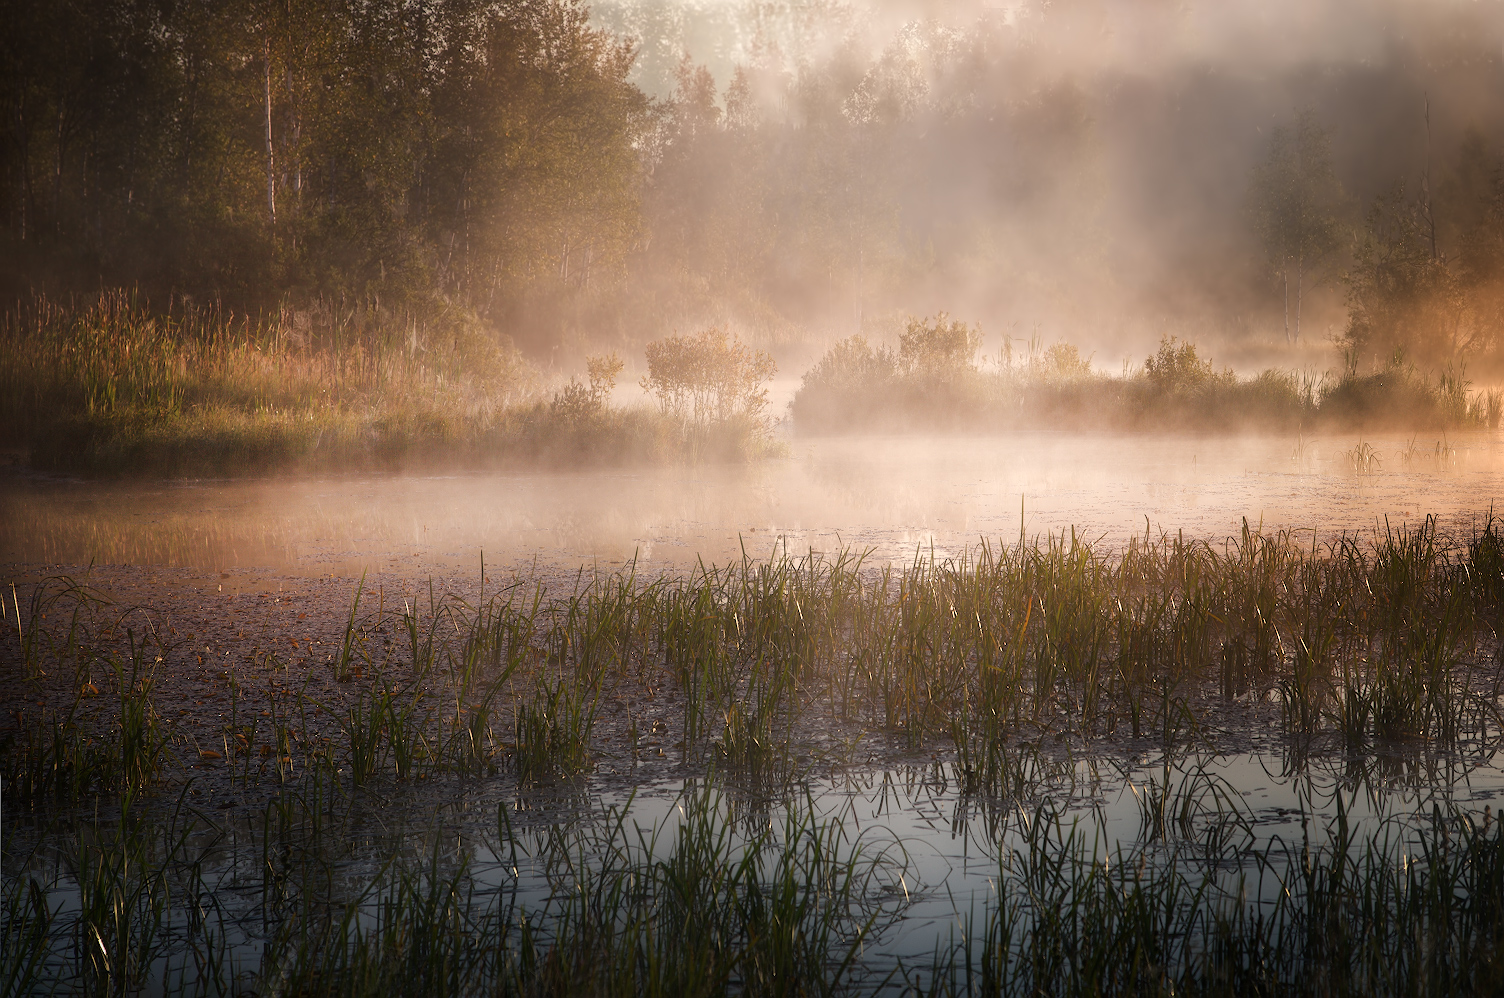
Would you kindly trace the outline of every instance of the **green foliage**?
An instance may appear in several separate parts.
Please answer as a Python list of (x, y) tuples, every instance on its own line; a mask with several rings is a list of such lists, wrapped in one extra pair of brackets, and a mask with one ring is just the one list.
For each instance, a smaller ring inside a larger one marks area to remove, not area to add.
[(627, 81), (631, 49), (588, 25), (588, 9), (574, 0), (459, 3), (311, 0), (269, 5), (248, 0), (209, 4), (128, 4), (94, 0), (39, 7), (11, 0), (0, 11), (7, 30), (0, 66), (0, 98), (13, 140), (0, 145), (0, 220), (33, 279), (62, 264), (154, 290), (223, 295), (246, 307), (327, 296), (428, 308), (455, 300), (488, 318), (499, 318), (529, 294), (553, 294), (617, 280), (638, 229), (641, 162), (636, 149), (651, 120), (647, 98)]
[(1362, 368), (1385, 374), (1407, 363), (1429, 373), (1444, 372), (1449, 379), (1466, 366), (1481, 366), (1493, 374), (1501, 361), (1499, 330), (1504, 313), (1504, 227), (1504, 178), (1499, 157), (1475, 129), (1465, 133), (1455, 158), (1434, 188), (1424, 182), (1418, 197), (1408, 195), (1403, 184), (1373, 199), (1347, 278), (1348, 323), (1340, 339), (1349, 377), (1358, 377)]
[(1376, 199), (1368, 214), (1366, 230), (1355, 253), (1355, 263), (1347, 278), (1349, 321), (1342, 338), (1353, 374), (1359, 359), (1387, 360), (1406, 356), (1427, 367), (1456, 365), (1468, 346), (1464, 324), (1468, 307), (1467, 294), (1450, 264), (1435, 252), (1431, 224), (1425, 204), (1408, 199), (1402, 186)]

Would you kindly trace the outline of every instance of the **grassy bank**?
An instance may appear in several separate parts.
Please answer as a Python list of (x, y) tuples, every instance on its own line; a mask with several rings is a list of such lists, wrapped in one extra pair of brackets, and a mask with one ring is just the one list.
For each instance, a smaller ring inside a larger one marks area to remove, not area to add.
[[(255, 318), (183, 300), (158, 308), (120, 291), (64, 303), (39, 298), (6, 315), (0, 327), (0, 429), (6, 448), (37, 469), (103, 475), (222, 476), (277, 472), (753, 460), (782, 451), (770, 434), (765, 385), (775, 372), (771, 359), (715, 329), (648, 344), (644, 403), (625, 407), (610, 402), (620, 363), (614, 355), (592, 358), (590, 380), (548, 386), (511, 346), (462, 312), (431, 311), (421, 318), (376, 307), (322, 307)], [(1072, 346), (1036, 348), (983, 369), (975, 363), (979, 332), (942, 317), (910, 322), (896, 351), (854, 338), (837, 344), (806, 375), (789, 408), (797, 431), (811, 433), (919, 430), (981, 432), (1026, 428), (1135, 431), (1268, 432), (1498, 427), (1504, 399), (1496, 392), (1475, 392), (1457, 375), (1428, 377), (1398, 360), (1378, 372), (1318, 378), (1270, 370), (1248, 379), (1218, 370), (1189, 344), (1166, 340), (1141, 368), (1115, 377), (1096, 372)]]
[(650, 406), (616, 407), (599, 398), (552, 391), (508, 344), (480, 328), (462, 312), (419, 318), (372, 308), (326, 307), (258, 319), (184, 301), (158, 309), (122, 291), (63, 304), (39, 298), (6, 316), (0, 334), (0, 434), (37, 469), (116, 475), (236, 475), (282, 471), (607, 462), (613, 463), (749, 459), (769, 450), (765, 427), (758, 419), (689, 420)]
[(1474, 391), (1454, 372), (1428, 376), (1397, 357), (1382, 370), (1317, 376), (1273, 369), (1242, 378), (1198, 355), (1196, 345), (1167, 338), (1142, 366), (1115, 376), (1098, 372), (1073, 345), (1034, 346), (1021, 358), (1007, 352), (986, 369), (974, 363), (980, 333), (943, 315), (926, 321), (911, 320), (896, 351), (855, 337), (836, 344), (805, 376), (790, 408), (801, 432), (936, 430), (990, 431), (1023, 428), (1092, 430), (1206, 432), (1439, 429), (1470, 427), (1497, 428), (1504, 402), (1497, 391)]

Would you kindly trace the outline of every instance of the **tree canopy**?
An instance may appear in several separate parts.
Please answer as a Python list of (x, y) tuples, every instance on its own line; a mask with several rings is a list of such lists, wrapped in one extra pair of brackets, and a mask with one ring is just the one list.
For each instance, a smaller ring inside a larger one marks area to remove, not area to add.
[(627, 80), (632, 50), (588, 24), (586, 8), (574, 0), (78, 0), (0, 0), (0, 102), (6, 117), (0, 136), (0, 216), (15, 253), (77, 260), (114, 280), (257, 300), (292, 292), (413, 299), (440, 294), (458, 299), (484, 315), (506, 307), (520, 288), (619, 280), (623, 258), (637, 237), (641, 168), (637, 148), (651, 124), (649, 100)]

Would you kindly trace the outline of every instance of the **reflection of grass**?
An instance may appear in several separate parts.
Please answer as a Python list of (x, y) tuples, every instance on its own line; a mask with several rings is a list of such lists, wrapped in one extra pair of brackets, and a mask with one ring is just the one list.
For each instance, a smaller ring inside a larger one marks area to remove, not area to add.
[[(352, 607), (329, 682), (350, 695), (325, 701), (295, 687), (259, 721), (250, 684), (237, 685), (222, 746), (233, 789), (275, 788), (235, 891), (214, 895), (209, 825), (135, 820), (173, 810), (154, 796), (180, 750), (157, 715), (146, 643), (128, 634), (128, 655), (109, 657), (110, 608), (88, 589), (56, 580), (32, 600), (32, 657), (8, 660), (6, 681), (37, 692), (75, 690), (73, 714), (24, 713), (2, 747), (7, 802), (36, 822), (63, 818), (62, 871), (23, 890), (8, 882), (3, 972), (20, 981), (49, 965), (108, 991), (136, 985), (155, 954), (216, 966), (237, 896), (258, 906), (261, 974), (283, 993), (345, 992), (415, 980), (452, 993), (675, 993), (696, 980), (713, 992), (824, 991), (853, 982), (859, 947), (875, 944), (908, 889), (898, 848), (876, 849), (799, 797), (812, 730), (935, 753), (926, 780), (954, 780), (960, 809), (981, 805), (1000, 859), (996, 892), (962, 948), (941, 951), (929, 985), (992, 980), (1000, 991), (1068, 993), (1090, 980), (1132, 993), (1282, 991), (1357, 978), (1388, 990), (1402, 965), (1421, 991), (1475, 979), (1504, 932), (1499, 830), (1438, 811), (1408, 831), (1420, 861), (1402, 869), (1382, 836), (1359, 837), (1342, 817), (1298, 848), (1255, 847), (1246, 805), (1204, 762), (1177, 762), (1222, 722), (1206, 712), (1244, 707), (1301, 758), (1331, 753), (1354, 771), (1422, 744), (1444, 753), (1492, 750), (1500, 737), (1493, 627), (1504, 590), (1499, 522), (1491, 518), (1464, 544), (1438, 537), (1434, 522), (1313, 548), (1291, 536), (1246, 530), (1223, 546), (1150, 536), (1108, 553), (1067, 534), (876, 572), (852, 557), (778, 557), (641, 580), (634, 569), (585, 577), (562, 593), (517, 585), (469, 602), (431, 597), (423, 610)], [(529, 835), (511, 827), (512, 797), (575, 792), (601, 756), (597, 708), (605, 694), (672, 701), (683, 725), (683, 765), (755, 803), (741, 819), (709, 789), (687, 789), (675, 828), (633, 834), (623, 811)], [(530, 849), (550, 901), (518, 896), (515, 875), (477, 879), (474, 850), (371, 844), (350, 833), (362, 801), (401, 799), (417, 783), (471, 806), (488, 787), (506, 791), (487, 853), (509, 869)], [(1139, 811), (1138, 845), (1102, 853), (1105, 834), (1036, 803), (1074, 771), (1045, 745), (1103, 743), (1163, 753), (1162, 772), (1146, 779), (1124, 770)], [(81, 690), (79, 677), (116, 683), (107, 711)], [(117, 826), (79, 818), (101, 804), (126, 814)], [(85, 903), (64, 913), (44, 898), (72, 891)], [(373, 626), (390, 627), (397, 645), (382, 659)], [(1252, 899), (1279, 897), (1254, 918)]]
[[(682, 822), (646, 829), (628, 825), (626, 811), (606, 813), (597, 821), (532, 837), (513, 828), (502, 811), (488, 848), (514, 868), (519, 858), (551, 872), (552, 896), (540, 903), (521, 900), (510, 877), (499, 887), (474, 875), (475, 845), (454, 856), (437, 833), (431, 846), (377, 848), (376, 871), (364, 886), (329, 877), (331, 867), (368, 860), (368, 848), (343, 837), (356, 805), (313, 786), (269, 805), (247, 845), (182, 810), (162, 821), (82, 822), (33, 860), (32, 873), (7, 887), (0, 976), (14, 995), (57, 984), (94, 993), (128, 993), (154, 982), (164, 994), (242, 993), (247, 984), (279, 994), (638, 995), (831, 993), (856, 981), (858, 955), (903, 911), (905, 858), (898, 845), (871, 832), (856, 835), (806, 801), (789, 805), (778, 823), (742, 827), (714, 789), (687, 789), (677, 803)], [(255, 963), (237, 966), (229, 942), (247, 926), (259, 941)], [(246, 860), (232, 891), (218, 891), (216, 869)], [(46, 899), (66, 892), (80, 901), (74, 909), (53, 912)]]
[(1504, 830), (1496, 823), (1438, 810), (1415, 831), (1386, 827), (1362, 836), (1350, 824), (1339, 795), (1337, 813), (1320, 836), (1305, 832), (1302, 840), (1249, 851), (1241, 815), (1218, 807), (1186, 826), (1194, 834), (1167, 847), (1148, 841), (1134, 848), (1104, 848), (1104, 830), (1042, 807), (1016, 823), (1017, 839), (1001, 856), (995, 901), (965, 924), (962, 941), (938, 949), (930, 967), (911, 977), (926, 994), (1080, 995), (1120, 994), (1287, 995), (1495, 993), (1504, 979), (1499, 963), (1504, 926)]
[[(1134, 787), (1142, 825), (1137, 840), (1114, 842), (1104, 820), (1043, 803), (1009, 809), (977, 844), (997, 857), (989, 888), (970, 908), (958, 897), (958, 933), (941, 937), (930, 960), (884, 960), (888, 931), (905, 917), (921, 875), (900, 840), (822, 811), (798, 794), (775, 810), (741, 818), (712, 783), (685, 788), (664, 821), (642, 827), (626, 807), (533, 830), (515, 826), (505, 802), (488, 829), (434, 827), (417, 813), (421, 803), (383, 813), (404, 835), (354, 836), (362, 803), (312, 775), (271, 801), (248, 830), (223, 829), (188, 809), (168, 808), (160, 820), (87, 818), (53, 830), (26, 858), (12, 853), (0, 931), (0, 977), (16, 995), (57, 987), (95, 993), (197, 994), (245, 988), (288, 994), (420, 993), (529, 995), (872, 994), (900, 980), (924, 994), (1484, 994), (1496, 990), (1504, 913), (1504, 833), (1493, 820), (1439, 807), (1363, 827), (1347, 813), (1359, 791), (1336, 785), (1335, 813), (1320, 817), (1300, 804), (1296, 837), (1257, 840), (1238, 794), (1200, 767), (1166, 767), (1164, 776)], [(250, 959), (230, 948), (243, 932), (254, 942)]]

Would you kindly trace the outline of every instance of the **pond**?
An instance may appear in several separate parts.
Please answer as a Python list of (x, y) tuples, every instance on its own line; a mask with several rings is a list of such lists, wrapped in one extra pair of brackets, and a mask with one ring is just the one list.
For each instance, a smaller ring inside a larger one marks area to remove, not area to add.
[[(1025, 434), (1006, 437), (791, 440), (789, 457), (757, 466), (237, 481), (93, 482), (14, 474), (0, 482), (0, 552), (14, 584), (3, 649), (17, 658), (44, 618), (25, 592), (40, 576), (84, 572), (101, 591), (174, 579), (199, 612), (326, 617), (321, 639), (280, 624), (306, 659), (243, 653), (255, 636), (206, 645), (205, 628), (156, 646), (159, 670), (204, 704), (229, 689), (232, 723), (172, 728), (171, 751), (193, 756), (154, 795), (5, 810), (6, 975), (71, 994), (109, 985), (155, 993), (264, 993), (413, 979), (450, 991), (565, 991), (586, 986), (672, 994), (691, 970), (718, 991), (764, 993), (780, 978), (865, 993), (1080, 990), (1082, 967), (1113, 967), (1118, 990), (1315, 986), (1310, 970), (1340, 958), (1366, 991), (1442, 981), (1470, 986), (1504, 923), (1497, 592), (1479, 587), (1504, 474), (1504, 438), (1222, 439)], [(449, 652), (431, 690), (391, 679), (443, 620), (449, 644), (533, 663), (538, 684), (477, 696), (469, 658)], [(64, 764), (19, 724), (33, 697), (51, 724), (69, 708), (36, 677), (9, 687), (11, 784)], [(541, 778), (517, 763), (530, 736), (563, 759), (570, 696), (593, 696), (583, 738), (590, 763)], [(444, 578), (452, 604), (389, 601), (367, 625), (347, 603), (359, 578), (392, 594)], [(556, 601), (482, 607), (480, 560)], [(326, 721), (288, 743), (276, 706), (290, 696)], [(1269, 603), (1250, 585), (1246, 620), (1231, 619), (1259, 567), (1291, 590)], [(79, 646), (111, 661), (104, 628), (47, 659), (53, 678)], [(454, 752), (457, 737), (496, 722), (485, 757)], [(406, 720), (435, 694), (452, 719)], [(1087, 660), (1119, 675), (1086, 681), (1069, 671)], [(1109, 580), (1126, 551), (1151, 568)], [(843, 551), (864, 557), (847, 577), (830, 567)], [(1308, 553), (1347, 566), (1301, 574)], [(121, 712), (148, 689), (119, 681)], [(991, 669), (1017, 686), (989, 692)], [(254, 752), (270, 723), (281, 740)]]
[(1080, 436), (1038, 433), (985, 437), (792, 439), (788, 458), (755, 465), (486, 474), (167, 482), (104, 482), (12, 475), (0, 481), (0, 561), (64, 564), (150, 564), (218, 570), (233, 567), (352, 577), (369, 570), (414, 575), (475, 569), (482, 553), (492, 565), (562, 568), (620, 564), (634, 557), (646, 568), (682, 568), (779, 550), (868, 551), (875, 562), (911, 560), (917, 552), (946, 557), (982, 540), (1006, 542), (1074, 528), (1082, 538), (1118, 546), (1131, 535), (1164, 531), (1216, 542), (1239, 533), (1244, 520), (1265, 530), (1310, 531), (1322, 538), (1437, 516), (1445, 528), (1464, 529), (1488, 511), (1504, 485), (1504, 434), (1354, 438)]

